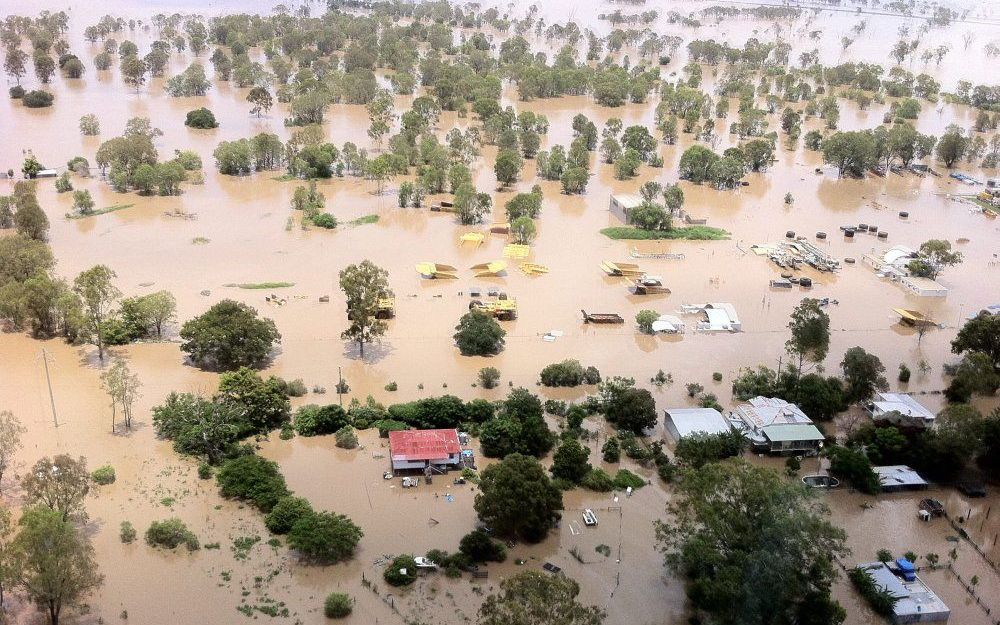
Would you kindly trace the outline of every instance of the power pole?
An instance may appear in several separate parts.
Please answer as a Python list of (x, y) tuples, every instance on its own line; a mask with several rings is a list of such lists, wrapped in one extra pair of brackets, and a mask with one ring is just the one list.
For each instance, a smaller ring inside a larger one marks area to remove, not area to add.
[(338, 378), (339, 380), (337, 388), (338, 398), (339, 404), (342, 408), (343, 403), (342, 394), (343, 386), (342, 367), (338, 365)]
[(48, 364), (49, 359), (49, 355), (45, 348), (41, 348), (41, 358), (43, 362), (47, 383), (54, 423), (55, 427), (59, 427), (57, 416)]

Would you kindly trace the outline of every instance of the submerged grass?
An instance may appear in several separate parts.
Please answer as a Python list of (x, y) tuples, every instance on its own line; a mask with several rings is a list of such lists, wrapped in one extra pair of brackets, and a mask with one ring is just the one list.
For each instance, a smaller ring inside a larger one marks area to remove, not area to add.
[(729, 238), (729, 233), (722, 229), (701, 225), (674, 228), (663, 231), (646, 230), (634, 227), (614, 227), (604, 228), (600, 232), (611, 239), (622, 240), (724, 240)]
[(377, 223), (379, 220), (379, 216), (375, 214), (370, 214), (349, 221), (347, 224), (349, 226), (357, 226), (361, 225)]
[(133, 207), (135, 205), (130, 203), (131, 204), (119, 204), (91, 211), (87, 213), (67, 213), (65, 218), (72, 219), (79, 219), (97, 216)]
[(226, 287), (233, 287), (243, 289), (252, 289), (257, 290), (261, 289), (286, 288), (295, 286), (295, 282), (283, 282), (280, 281), (276, 282), (244, 283), (229, 283), (222, 285)]

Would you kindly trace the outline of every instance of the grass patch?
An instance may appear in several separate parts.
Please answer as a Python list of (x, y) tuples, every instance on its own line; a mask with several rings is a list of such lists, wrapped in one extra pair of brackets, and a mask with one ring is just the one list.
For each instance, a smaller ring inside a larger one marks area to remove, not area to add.
[(135, 205), (130, 203), (131, 204), (120, 204), (107, 207), (101, 209), (93, 210), (85, 214), (77, 213), (68, 213), (65, 215), (67, 219), (79, 219), (97, 216), (133, 207)]
[(199, 245), (207, 244), (211, 241), (208, 237), (199, 236), (198, 237), (194, 237), (191, 241), (192, 244)]
[(725, 240), (729, 238), (729, 233), (722, 229), (701, 225), (680, 227), (664, 231), (645, 230), (640, 228), (626, 226), (603, 228), (600, 233), (614, 240)]
[(357, 226), (377, 223), (379, 220), (379, 216), (374, 214), (370, 214), (349, 221), (347, 224), (349, 226)]
[(295, 282), (261, 282), (259, 283), (229, 283), (222, 285), (225, 287), (231, 287), (243, 289), (258, 290), (264, 289), (287, 288), (295, 286)]
[(284, 182), (296, 180), (298, 179), (294, 176), (286, 173), (282, 175), (272, 177), (272, 180), (280, 182)]

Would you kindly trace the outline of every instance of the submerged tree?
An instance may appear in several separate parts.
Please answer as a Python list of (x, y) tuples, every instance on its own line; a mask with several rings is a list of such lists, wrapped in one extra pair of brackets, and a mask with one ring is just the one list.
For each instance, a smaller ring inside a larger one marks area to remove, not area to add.
[(104, 327), (113, 305), (121, 297), (121, 291), (113, 284), (117, 274), (105, 265), (97, 265), (80, 273), (74, 281), (74, 290), (80, 297), (84, 307), (85, 319), (87, 333), (90, 339), (98, 348), (99, 359), (103, 361), (105, 345)]
[(361, 264), (350, 265), (340, 272), (340, 286), (347, 299), (347, 314), (351, 325), (341, 334), (342, 338), (356, 342), (363, 359), (365, 344), (373, 341), (384, 335), (388, 325), (381, 319), (384, 301), (392, 295), (388, 285), (388, 272), (368, 260), (364, 260)]
[(117, 411), (120, 406), (122, 412), (125, 428), (130, 431), (132, 423), (132, 409), (135, 401), (138, 397), (141, 384), (137, 374), (132, 373), (124, 359), (116, 359), (110, 368), (101, 375), (102, 387), (111, 399), (112, 415), (112, 432), (115, 427)]
[(4, 474), (14, 466), (14, 456), (22, 447), (21, 437), (26, 431), (17, 417), (11, 411), (0, 411), (0, 493), (3, 493), (3, 482)]
[(827, 510), (802, 484), (788, 481), (775, 471), (738, 460), (706, 464), (699, 469), (685, 471), (677, 485), (679, 498), (668, 505), (669, 520), (657, 522), (658, 541), (668, 566), (686, 579), (688, 597), (696, 609), (706, 612), (719, 622), (740, 625), (808, 623), (840, 625), (846, 613), (829, 594), (836, 572), (833, 559), (846, 553), (844, 532), (830, 523)]
[(819, 363), (825, 358), (829, 349), (830, 333), (830, 319), (828, 314), (822, 309), (818, 300), (811, 298), (804, 298), (794, 310), (788, 324), (792, 337), (784, 344), (789, 354), (798, 358), (797, 371), (801, 374), (804, 362), (808, 360), (814, 363)]
[(579, 586), (575, 581), (562, 575), (551, 575), (538, 571), (525, 571), (501, 582), (499, 592), (488, 596), (479, 610), (479, 625), (601, 625), (605, 617), (604, 611), (596, 606), (585, 606), (578, 602)]
[(93, 548), (86, 534), (55, 511), (39, 505), (25, 511), (19, 522), (20, 530), (9, 548), (9, 562), (4, 562), (9, 568), (9, 576), (40, 608), (46, 611), (50, 625), (58, 625), (63, 608), (76, 604), (103, 583), (103, 577), (99, 574)]

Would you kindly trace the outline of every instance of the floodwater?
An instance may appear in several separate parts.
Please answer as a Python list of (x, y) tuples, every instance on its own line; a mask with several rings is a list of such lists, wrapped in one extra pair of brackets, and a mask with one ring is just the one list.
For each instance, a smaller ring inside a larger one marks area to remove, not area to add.
[[(534, 388), (541, 367), (569, 357), (645, 384), (660, 369), (673, 374), (674, 384), (652, 389), (659, 409), (688, 403), (683, 384), (698, 381), (727, 404), (731, 379), (742, 367), (777, 363), (783, 352), (788, 314), (804, 296), (833, 298), (831, 354), (824, 366), (833, 372), (846, 348), (861, 345), (884, 360), (890, 380), (902, 361), (915, 370), (907, 389), (933, 408), (941, 407), (942, 364), (953, 360), (948, 347), (964, 317), (998, 300), (1000, 273), (997, 257), (1000, 226), (948, 196), (971, 190), (948, 178), (901, 176), (842, 181), (812, 152), (780, 150), (774, 168), (748, 177), (749, 186), (725, 193), (683, 183), (687, 211), (733, 233), (729, 241), (639, 243), (639, 251), (684, 253), (684, 260), (639, 260), (644, 270), (664, 277), (670, 295), (636, 297), (597, 268), (601, 260), (629, 260), (632, 243), (608, 240), (597, 231), (616, 222), (606, 210), (610, 193), (635, 192), (644, 180), (676, 181), (677, 161), (690, 139), (658, 148), (666, 166), (629, 181), (614, 180), (610, 166), (596, 164), (585, 196), (562, 196), (557, 183), (540, 181), (545, 197), (531, 259), (551, 268), (548, 275), (528, 278), (512, 265), (505, 277), (473, 280), (467, 266), (500, 258), (505, 239), (491, 234), (479, 249), (459, 246), (463, 228), (448, 214), (395, 207), (396, 178), (382, 196), (374, 195), (374, 183), (354, 178), (319, 181), (328, 209), (343, 223), (374, 212), (379, 223), (326, 231), (302, 231), (288, 204), (297, 183), (276, 181), (277, 171), (239, 179), (216, 174), (211, 154), (217, 143), (268, 131), (287, 139), (282, 104), (260, 120), (249, 115), (244, 91), (222, 83), (200, 98), (166, 98), (159, 78), (134, 93), (112, 72), (90, 69), (82, 80), (54, 79), (55, 106), (33, 111), (0, 97), (0, 169), (17, 168), (27, 148), (50, 167), (82, 154), (92, 161), (99, 142), (120, 133), (128, 117), (146, 116), (165, 133), (156, 143), (162, 157), (182, 148), (197, 151), (205, 163), (205, 183), (168, 199), (115, 193), (100, 178), (74, 179), (74, 186), (91, 190), (98, 208), (129, 203), (133, 207), (90, 219), (66, 220), (72, 200), (41, 181), (38, 196), (52, 223), (50, 238), (59, 274), (68, 278), (99, 262), (112, 267), (126, 296), (167, 289), (177, 297), (179, 320), (189, 319), (225, 296), (249, 303), (275, 321), (284, 339), (268, 372), (332, 390), (341, 370), (354, 396), (390, 403), (446, 393), (497, 400), (510, 384)], [(194, 465), (154, 437), (149, 411), (172, 390), (212, 393), (217, 377), (187, 365), (175, 341), (118, 348), (144, 382), (133, 433), (113, 436), (94, 350), (5, 333), (0, 336), (0, 408), (13, 410), (28, 428), (21, 470), (45, 454), (85, 455), (91, 467), (114, 464), (119, 482), (95, 489), (87, 504), (91, 530), (106, 582), (77, 623), (110, 622), (123, 616), (144, 624), (238, 621), (243, 592), (250, 606), (271, 599), (287, 604), (290, 622), (322, 623), (321, 599), (332, 590), (346, 589), (359, 603), (349, 623), (398, 623), (430, 614), (441, 623), (471, 623), (479, 603), (507, 574), (551, 560), (580, 582), (584, 601), (607, 607), (609, 625), (680, 623), (685, 617), (683, 585), (664, 571), (653, 541), (652, 520), (661, 517), (669, 492), (655, 482), (627, 499), (582, 492), (567, 493), (565, 523), (542, 545), (517, 547), (482, 583), (427, 575), (412, 589), (387, 593), (377, 561), (385, 555), (439, 548), (452, 550), (474, 523), (473, 489), (441, 479), (408, 492), (382, 480), (383, 443), (367, 431), (361, 451), (339, 451), (328, 438), (266, 441), (261, 452), (279, 462), (292, 488), (318, 506), (350, 515), (366, 532), (354, 561), (331, 567), (308, 567), (269, 545), (259, 513), (220, 498), (211, 482), (198, 481)], [(847, 527), (854, 560), (871, 560), (878, 548), (944, 555), (957, 544), (959, 574), (980, 576), (982, 589), (1000, 588), (998, 577), (941, 519), (925, 525), (916, 519), (917, 494), (868, 499), (842, 490), (826, 496), (838, 524)], [(345, 265), (369, 258), (388, 270), (398, 310), (385, 339), (363, 360), (339, 338), (346, 321), (336, 275)], [(966, 261), (943, 272), (948, 298), (918, 298), (877, 277), (859, 258), (894, 244), (916, 247), (929, 237), (958, 241)], [(825, 11), (781, 27), (798, 52), (818, 46), (824, 61), (885, 58), (900, 24), (914, 20), (867, 14), (868, 30), (844, 53), (838, 39), (861, 18), (848, 12)], [(836, 256), (859, 259), (835, 274), (815, 274), (812, 291), (771, 291), (767, 285), (780, 269), (747, 251), (753, 243), (781, 241), (789, 228), (809, 237), (821, 229), (831, 235), (819, 244)], [(507, 323), (507, 349), (495, 358), (462, 358), (449, 339), (474, 286), (501, 288), (519, 301), (519, 320)], [(948, 89), (959, 79), (991, 80), (982, 45), (1000, 36), (995, 7), (986, 4), (973, 13), (981, 20), (930, 31), (926, 42), (950, 41), (954, 49), (933, 72)], [(72, 49), (88, 64), (98, 48), (82, 41), (82, 29), (104, 12), (147, 18), (158, 11), (222, 12), (244, 8), (237, 2), (28, 2), (1, 6), (0, 13), (70, 7)], [(644, 307), (671, 313), (684, 303), (733, 302), (744, 325), (743, 334), (652, 337), (637, 334), (631, 319)], [(609, 110), (583, 97), (521, 103), (508, 87), (505, 103), (546, 114), (551, 128), (541, 148), (572, 141), (571, 118), (582, 111), (600, 127), (609, 117), (652, 127), (656, 99)], [(118, 524), (129, 519), (141, 532), (153, 519), (181, 516), (212, 549), (172, 554), (118, 542)], [(369, 145), (364, 107), (332, 106), (324, 126), (332, 142)], [(532, 162), (513, 189), (495, 193), (494, 148), (484, 147), (474, 173), (477, 186), (492, 193), (498, 222), (507, 199), (536, 183)], [(953, 623), (987, 623), (987, 619), (946, 570), (928, 577), (953, 610)], [(663, 27), (688, 39), (713, 36), (740, 43), (749, 36), (773, 37), (772, 24), (741, 19), (694, 31)], [(975, 114), (966, 107), (926, 105), (918, 129), (937, 134), (952, 121), (969, 127)], [(969, 535), (985, 546), (997, 540), (996, 496), (971, 514)], [(891, 307), (916, 308), (947, 326), (922, 337), (895, 322)], [(880, 122), (888, 104), (859, 111), (842, 101), (841, 129), (871, 128)], [(268, 291), (242, 291), (225, 283), (293, 281), (280, 308), (264, 302)], [(459, 266), (459, 281), (424, 281), (412, 269), (421, 260)], [(190, 130), (182, 124), (186, 111), (202, 106), (213, 109), (221, 125), (213, 131)], [(836, 588), (853, 624), (877, 622), (844, 582)], [(609, 27), (592, 16), (618, 6), (584, 1), (573, 16), (601, 32)], [(864, 222), (890, 232), (886, 243), (867, 235), (840, 238), (838, 226)], [(579, 310), (621, 313), (624, 326), (584, 326)], [(480, 367), (500, 368), (502, 386), (489, 392), (472, 386)], [(81, 137), (77, 119), (92, 111), (101, 119), (101, 137)], [(245, 561), (234, 559), (233, 538), (263, 536)], [(950, 491), (937, 493), (955, 518), (971, 505)], [(56, 427), (39, 354), (49, 352)], [(590, 506), (600, 515), (598, 529), (580, 528), (579, 511)], [(475, 122), (445, 113), (438, 133)], [(542, 393), (563, 400), (580, 399), (590, 388)], [(194, 60), (188, 54), (172, 57), (168, 77)], [(337, 401), (331, 393), (298, 399), (297, 404)], [(153, 35), (139, 31), (129, 35), (146, 51)], [(17, 605), (17, 621), (32, 622), (32, 610)], [(681, 52), (665, 72), (679, 72), (686, 62)], [(962, 164), (961, 170), (981, 179), (991, 174)], [(565, 333), (551, 344), (540, 337), (552, 329)], [(613, 547), (610, 559), (593, 551), (601, 543)], [(964, 52), (962, 34), (974, 31), (973, 46)], [(567, 17), (546, 3), (548, 21)], [(925, 375), (912, 366), (923, 358), (932, 369)], [(805, 36), (819, 27), (827, 29), (819, 42)], [(16, 506), (18, 490), (8, 487), (3, 494)], [(9, 194), (13, 183), (0, 180), (0, 193)], [(400, 386), (396, 394), (382, 390), (392, 380)], [(722, 134), (719, 152), (733, 142)], [(397, 111), (413, 98), (398, 98)], [(706, 67), (706, 90), (714, 79)]]

